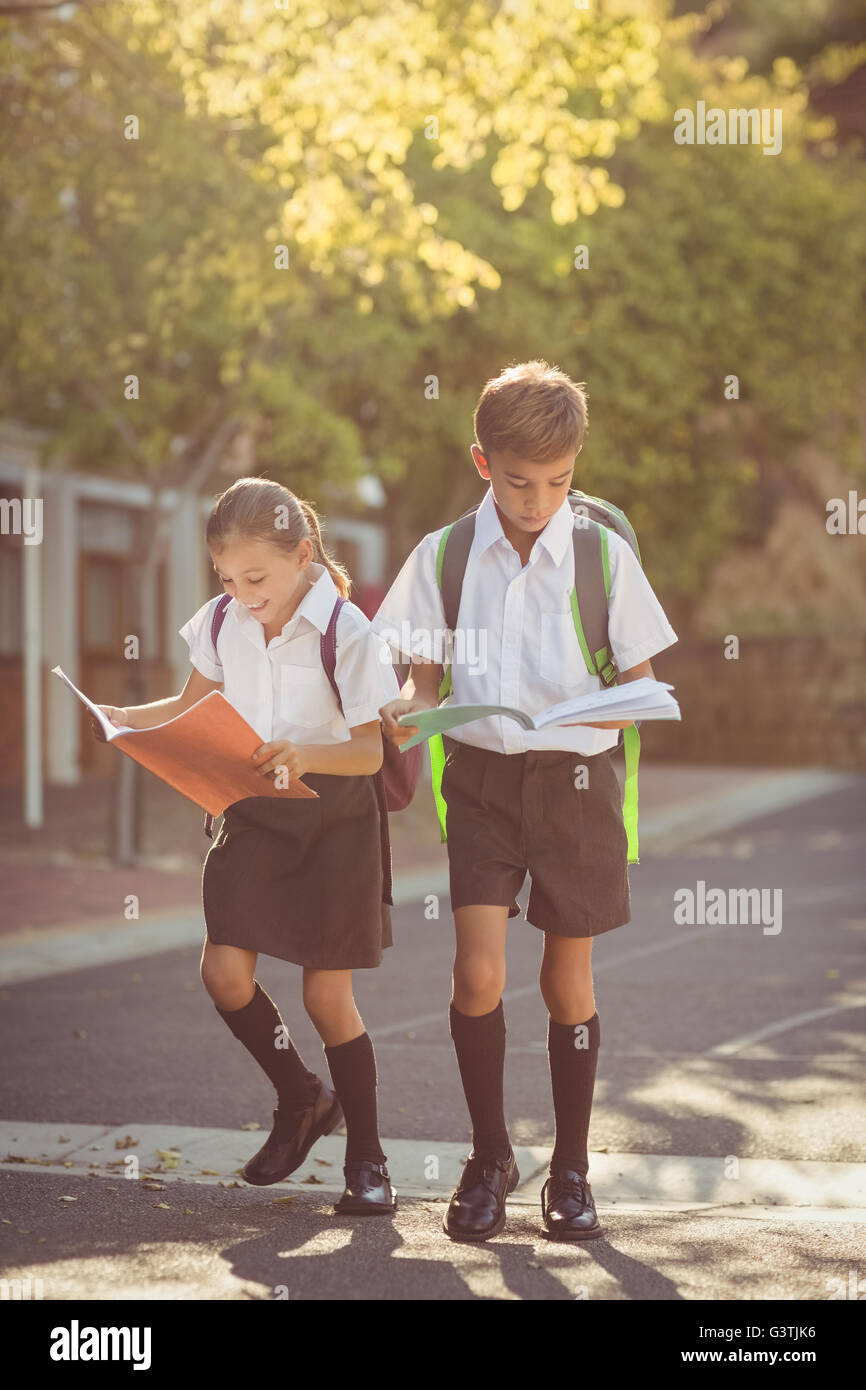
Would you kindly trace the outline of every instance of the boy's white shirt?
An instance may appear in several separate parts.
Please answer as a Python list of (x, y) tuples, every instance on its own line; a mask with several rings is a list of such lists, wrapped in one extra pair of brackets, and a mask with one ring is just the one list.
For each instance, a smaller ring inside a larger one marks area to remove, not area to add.
[(300, 744), (344, 742), (350, 738), (349, 728), (379, 719), (380, 706), (399, 695), (399, 685), (386, 644), (375, 634), (365, 613), (351, 602), (343, 603), (337, 622), (335, 675), (345, 708), (342, 714), (321, 661), (319, 640), (327, 628), (338, 592), (325, 566), (311, 562), (313, 584), (279, 635), (266, 644), (263, 626), (236, 598), (228, 604), (219, 637), (219, 659), (215, 656), (211, 632), (214, 599), (208, 600), (178, 632), (189, 645), (191, 662), (207, 679), (224, 683), (223, 694), (265, 742), (286, 739)]
[[(533, 715), (563, 700), (602, 689), (602, 681), (586, 671), (569, 604), (574, 582), (573, 528), (576, 520), (567, 497), (536, 539), (525, 567), (503, 531), (490, 486), (476, 514), (475, 532), (464, 577), (452, 668), (453, 693), (446, 704), (495, 704), (519, 708)], [(425, 536), (410, 554), (371, 622), (374, 630), (388, 642), (396, 661), (408, 661), (412, 655), (439, 661), (448, 653), (444, 613), (436, 577), (436, 558), (444, 527)], [(618, 535), (608, 530), (610, 569), (609, 634), (613, 655), (620, 672), (639, 665), (678, 640), (630, 545)], [(579, 727), (526, 731), (510, 718), (495, 717), (469, 723), (449, 733), (458, 741), (508, 754), (534, 750), (560, 750), (592, 755), (616, 746), (619, 731)]]

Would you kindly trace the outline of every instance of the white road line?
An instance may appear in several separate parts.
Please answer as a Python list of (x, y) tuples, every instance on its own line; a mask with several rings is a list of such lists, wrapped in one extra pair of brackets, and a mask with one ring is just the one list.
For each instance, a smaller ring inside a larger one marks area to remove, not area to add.
[(762, 1028), (715, 1046), (700, 1055), (705, 1057), (730, 1056), (758, 1042), (793, 1030), (805, 1024), (843, 1012), (866, 1007), (866, 998), (846, 997), (827, 1007), (802, 1012), (767, 1025)]
[[(730, 1161), (720, 1157), (590, 1152), (590, 1181), (599, 1206), (687, 1210), (695, 1208), (789, 1207), (844, 1212), (851, 1220), (860, 1220), (866, 1205), (866, 1164), (740, 1159), (736, 1179), (725, 1176)], [(247, 1186), (237, 1171), (264, 1141), (267, 1133), (128, 1122), (115, 1128), (7, 1121), (0, 1123), (0, 1170), (29, 1175), (54, 1173), (72, 1180), (91, 1174), (113, 1182), (158, 1181), (168, 1193), (174, 1181)], [(400, 1194), (431, 1199), (449, 1198), (461, 1173), (469, 1145), (431, 1139), (413, 1140), (382, 1139), (391, 1175)], [(341, 1191), (345, 1138), (338, 1134), (323, 1138), (291, 1180), (273, 1186), (279, 1193), (303, 1191), (325, 1194)], [(522, 1179), (513, 1200), (538, 1206), (552, 1149), (544, 1146), (514, 1146)], [(176, 1151), (177, 1166), (163, 1171), (157, 1151)]]

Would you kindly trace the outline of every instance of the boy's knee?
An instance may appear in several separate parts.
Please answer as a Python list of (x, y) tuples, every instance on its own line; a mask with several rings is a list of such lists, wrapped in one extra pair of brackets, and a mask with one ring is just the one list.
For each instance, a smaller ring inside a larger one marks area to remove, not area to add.
[(494, 958), (483, 954), (473, 954), (456, 958), (454, 965), (454, 1002), (459, 1011), (476, 1013), (489, 1012), (496, 1007), (502, 994), (505, 981), (505, 967)]

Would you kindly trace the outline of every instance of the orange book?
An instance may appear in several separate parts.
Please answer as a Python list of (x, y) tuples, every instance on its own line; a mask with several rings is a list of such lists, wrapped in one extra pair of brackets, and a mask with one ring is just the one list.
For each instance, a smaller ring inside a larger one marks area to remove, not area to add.
[(270, 775), (261, 775), (250, 760), (253, 752), (265, 742), (219, 691), (212, 691), (183, 713), (156, 727), (138, 730), (112, 724), (97, 706), (75, 687), (59, 666), (52, 669), (96, 718), (109, 741), (215, 818), (233, 803), (247, 797), (260, 796), (295, 798), (318, 798), (318, 794), (301, 780), (293, 777), (287, 787), (277, 788)]

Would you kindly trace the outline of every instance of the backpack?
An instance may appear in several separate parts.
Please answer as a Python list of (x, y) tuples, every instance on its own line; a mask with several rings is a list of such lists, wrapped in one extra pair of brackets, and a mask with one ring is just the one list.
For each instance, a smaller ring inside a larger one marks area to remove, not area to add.
[[(642, 565), (636, 536), (623, 511), (606, 501), (571, 488), (567, 497), (575, 515), (584, 519), (572, 529), (576, 582), (571, 594), (571, 609), (577, 638), (589, 673), (598, 676), (607, 688), (616, 682), (618, 670), (609, 647), (608, 606), (610, 587), (607, 529), (613, 530), (627, 542)], [(475, 531), (475, 515), (479, 502), (443, 531), (437, 555), (437, 576), (447, 628), (453, 633), (456, 629), (464, 574)], [(623, 800), (623, 818), (628, 840), (628, 863), (638, 863), (637, 809), (637, 777), (640, 752), (639, 721), (620, 731), (616, 747), (624, 746), (626, 773)], [(441, 733), (429, 739), (433, 790), (438, 814), (442, 842), (446, 841), (446, 804), (441, 791), (445, 754)], [(446, 665), (439, 691), (440, 704), (453, 690), (450, 665)]]
[[(383, 765), (374, 776), (382, 818), (389, 812), (405, 809), (413, 797), (420, 771), (422, 750), (419, 744), (404, 754), (386, 738), (383, 742)], [(339, 596), (335, 603), (327, 629), (320, 638), (320, 654), (323, 666), (336, 696), (342, 714), (343, 706), (335, 676), (336, 658), (336, 628), (339, 611), (346, 600)], [(214, 606), (211, 625), (211, 634), (214, 650), (217, 651), (217, 640), (231, 596), (224, 593)], [(205, 818), (204, 833), (211, 839), (214, 817), (208, 813)]]

